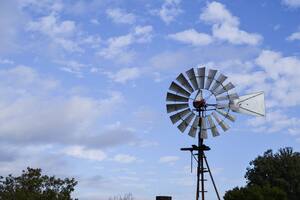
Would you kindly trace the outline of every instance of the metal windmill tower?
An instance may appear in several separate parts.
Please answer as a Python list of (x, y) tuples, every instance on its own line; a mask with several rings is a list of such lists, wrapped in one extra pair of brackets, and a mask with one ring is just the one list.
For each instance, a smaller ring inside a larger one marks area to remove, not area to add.
[(211, 149), (204, 144), (204, 140), (208, 138), (208, 132), (211, 132), (213, 137), (219, 136), (218, 126), (224, 131), (226, 131), (230, 128), (226, 121), (234, 122), (236, 117), (231, 114), (231, 112), (235, 112), (257, 116), (265, 116), (264, 92), (261, 92), (240, 96), (237, 93), (233, 92), (235, 86), (230, 82), (228, 81), (227, 77), (215, 70), (202, 67), (200, 68), (192, 68), (185, 72), (178, 75), (175, 81), (172, 82), (167, 93), (166, 104), (167, 111), (173, 124), (177, 124), (177, 128), (182, 132), (187, 132), (189, 136), (193, 137), (198, 139), (198, 144), (188, 148), (182, 148), (181, 151), (190, 151), (192, 158), (190, 159), (195, 159), (197, 163), (197, 177), (196, 200), (199, 200), (201, 194), (201, 200), (205, 200), (205, 173), (209, 173), (211, 179), (218, 199), (221, 200), (205, 155), (205, 151), (209, 151)]

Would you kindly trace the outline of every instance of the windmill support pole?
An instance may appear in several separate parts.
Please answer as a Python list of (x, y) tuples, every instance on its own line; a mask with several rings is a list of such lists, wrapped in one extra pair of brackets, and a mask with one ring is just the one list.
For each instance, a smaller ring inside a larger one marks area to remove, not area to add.
[(200, 162), (199, 164), (200, 160), (199, 157), (200, 159), (199, 149), (198, 151), (197, 166), (197, 183), (196, 196), (196, 200), (199, 200), (199, 195), (200, 191), (199, 188), (199, 184), (200, 176), (199, 178), (200, 174)]
[[(197, 164), (197, 187), (196, 196), (196, 200), (199, 200), (200, 192), (200, 182), (201, 184), (201, 200), (205, 200), (205, 191), (204, 180), (205, 182), (204, 175), (204, 151), (203, 144), (204, 140), (201, 137), (201, 120), (199, 120), (199, 124), (200, 130), (198, 134), (198, 147)], [(203, 111), (199, 110), (199, 117), (202, 117), (203, 115)]]
[[(204, 175), (205, 172), (204, 167), (204, 159), (205, 159), (203, 147), (203, 139), (200, 138), (198, 142), (198, 155), (197, 164), (198, 162), (197, 169), (197, 187), (196, 196), (196, 200), (199, 200), (200, 191), (201, 193), (201, 200), (205, 200), (205, 189), (204, 180), (205, 182)], [(201, 191), (200, 188), (200, 182), (201, 184)]]
[(201, 171), (200, 169), (201, 175), (201, 192), (202, 200), (206, 199), (205, 198), (205, 193), (204, 180), (205, 182), (204, 177), (204, 152), (202, 147), (203, 145), (203, 139), (200, 139), (199, 149), (198, 151), (198, 155), (200, 155), (200, 159), (199, 160), (201, 165), (200, 167)]

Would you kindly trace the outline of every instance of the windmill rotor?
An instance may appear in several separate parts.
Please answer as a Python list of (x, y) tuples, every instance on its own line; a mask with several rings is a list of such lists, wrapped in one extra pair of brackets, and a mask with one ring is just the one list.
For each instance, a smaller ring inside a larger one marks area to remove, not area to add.
[[(239, 96), (234, 90), (235, 87), (233, 83), (228, 80), (228, 77), (216, 70), (203, 67), (198, 68), (192, 68), (183, 73), (180, 73), (171, 84), (167, 93), (166, 101), (167, 113), (170, 114), (170, 118), (173, 124), (178, 124), (177, 127), (181, 132), (187, 132), (189, 136), (196, 137), (197, 131), (205, 132), (200, 136), (204, 139), (207, 139), (209, 135), (216, 136), (220, 136), (220, 130), (227, 131), (230, 127), (229, 123), (235, 122), (236, 117), (231, 113), (234, 112), (248, 114), (258, 116), (265, 116), (264, 93), (262, 92), (255, 93), (243, 96)], [(198, 116), (199, 111), (204, 111), (204, 116)], [(197, 126), (202, 120), (202, 127)]]
[[(192, 68), (183, 73), (180, 73), (171, 84), (166, 98), (167, 104), (167, 113), (171, 114), (170, 118), (173, 124), (178, 124), (177, 128), (182, 132), (187, 132), (190, 137), (195, 137), (197, 132), (198, 131), (202, 130), (202, 136), (205, 140), (208, 136), (207, 132), (211, 132), (213, 136), (219, 136), (219, 126), (224, 132), (230, 128), (226, 121), (235, 118), (228, 112), (231, 111), (229, 104), (239, 97), (236, 93), (229, 93), (235, 86), (230, 82), (226, 82), (227, 77), (216, 70), (211, 69), (207, 70), (204, 66), (200, 68)], [(198, 116), (199, 110), (207, 112), (204, 116)], [(199, 124), (200, 120), (203, 126), (200, 129)], [(219, 110), (219, 112), (211, 112)]]

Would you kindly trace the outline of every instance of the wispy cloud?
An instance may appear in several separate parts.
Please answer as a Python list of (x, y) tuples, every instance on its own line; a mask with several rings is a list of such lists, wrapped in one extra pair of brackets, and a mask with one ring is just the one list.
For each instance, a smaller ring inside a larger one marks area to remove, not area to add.
[(78, 77), (83, 77), (83, 72), (81, 71), (85, 68), (87, 68), (87, 65), (82, 63), (80, 63), (74, 60), (70, 60), (66, 61), (60, 60), (62, 61), (56, 61), (56, 63), (57, 63), (61, 65), (62, 65), (61, 70), (69, 73), (74, 74)]
[(300, 6), (300, 0), (282, 0), (282, 4), (283, 4), (289, 7), (294, 8), (299, 8)]
[(115, 161), (121, 163), (131, 163), (136, 161), (137, 159), (136, 157), (131, 155), (125, 154), (118, 154), (113, 157), (113, 161)]
[(200, 33), (193, 29), (189, 29), (187, 30), (173, 34), (168, 35), (169, 38), (185, 43), (190, 44), (196, 46), (207, 45), (213, 42), (213, 41), (212, 37), (208, 34), (204, 33)]
[(290, 41), (300, 40), (300, 31), (296, 32), (295, 32), (291, 34), (291, 35), (287, 37), (287, 40)]
[(283, 110), (278, 109), (278, 110), (271, 111), (267, 113), (266, 119), (258, 118), (253, 118), (248, 120), (248, 125), (255, 127), (254, 132), (263, 133), (271, 133), (284, 132), (297, 137), (300, 138), (300, 132), (299, 134), (300, 124), (300, 118), (287, 116)]
[(168, 24), (175, 20), (176, 17), (183, 12), (181, 8), (180, 9), (180, 4), (181, 0), (165, 0), (161, 7), (161, 8), (158, 12), (158, 14), (163, 21), (167, 24)]
[(116, 8), (112, 9), (107, 9), (106, 12), (107, 16), (115, 23), (126, 24), (134, 24), (136, 20), (136, 16), (135, 15), (131, 13), (127, 13), (127, 12), (119, 8)]
[(60, 19), (57, 14), (50, 14), (50, 15), (39, 18), (38, 20), (29, 22), (28, 27), (27, 29), (30, 31), (37, 32), (49, 37), (52, 41), (50, 42), (53, 42), (61, 47), (67, 51), (74, 52), (81, 52), (83, 51), (75, 41), (73, 36), (74, 36), (76, 31), (78, 31), (76, 27), (76, 23), (74, 21), (68, 20), (60, 20)]
[(162, 156), (164, 157), (160, 157), (159, 161), (160, 163), (164, 163), (173, 164), (180, 159), (178, 156)]
[(107, 43), (107, 47), (99, 51), (98, 54), (99, 55), (107, 59), (111, 59), (122, 62), (130, 62), (133, 58), (135, 54), (136, 53), (128, 48), (133, 44), (151, 42), (153, 27), (148, 25), (149, 26), (136, 26), (133, 31), (128, 34), (109, 38), (106, 43)]
[(93, 147), (104, 148), (131, 142), (135, 140), (134, 131), (126, 126), (121, 125), (110, 127), (102, 127), (100, 131), (95, 131), (99, 120), (105, 116), (105, 118), (113, 114), (115, 105), (124, 103), (124, 98), (122, 94), (118, 92), (111, 92), (108, 97), (98, 98), (76, 94), (61, 96), (52, 95), (58, 88), (59, 82), (46, 77), (41, 77), (39, 73), (29, 67), (19, 66), (21, 67), (12, 68), (8, 70), (0, 70), (0, 76), (2, 80), (0, 86), (1, 90), (0, 109), (1, 107), (0, 126), (1, 138), (6, 138), (6, 141), (14, 144), (21, 143), (25, 145), (30, 144), (59, 144), (76, 145), (80, 144), (86, 147)]
[(142, 74), (142, 70), (140, 68), (134, 67), (130, 67), (132, 68), (122, 68), (116, 72), (105, 72), (105, 73), (109, 78), (115, 82), (120, 83), (126, 83), (131, 80), (137, 79)]
[(238, 18), (232, 15), (230, 11), (222, 4), (218, 2), (213, 1), (213, 2), (207, 4), (207, 5), (203, 10), (199, 18), (204, 22), (212, 26), (212, 35), (205, 33), (196, 31), (195, 29), (188, 29), (183, 31), (168, 35), (169, 38), (176, 40), (183, 43), (190, 44), (194, 46), (201, 46), (210, 44), (216, 41), (224, 41), (228, 42), (232, 44), (240, 45), (244, 44), (249, 45), (256, 45), (260, 44), (262, 40), (262, 36), (256, 33), (249, 33), (239, 28), (240, 23)]
[(14, 61), (7, 59), (1, 59), (0, 57), (0, 64), (9, 64), (10, 65), (14, 64)]
[(69, 146), (71, 147), (66, 147), (63, 151), (64, 154), (77, 158), (81, 159), (85, 159), (97, 161), (101, 161), (105, 159), (107, 157), (105, 153), (103, 151), (96, 149), (87, 149), (82, 146)]

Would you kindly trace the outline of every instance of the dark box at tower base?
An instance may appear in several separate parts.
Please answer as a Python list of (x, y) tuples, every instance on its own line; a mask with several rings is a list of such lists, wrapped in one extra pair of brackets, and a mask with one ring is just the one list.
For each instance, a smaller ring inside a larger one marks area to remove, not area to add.
[(156, 196), (156, 200), (172, 200), (172, 197), (168, 196)]

